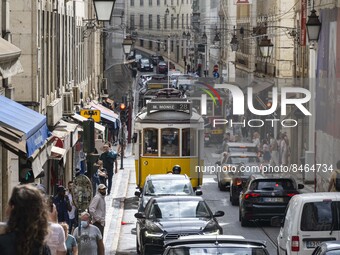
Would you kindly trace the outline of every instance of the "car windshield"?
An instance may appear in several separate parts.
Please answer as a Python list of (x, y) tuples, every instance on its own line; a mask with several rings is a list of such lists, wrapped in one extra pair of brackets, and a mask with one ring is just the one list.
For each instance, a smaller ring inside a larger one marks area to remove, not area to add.
[(191, 184), (189, 180), (177, 180), (165, 179), (163, 180), (151, 180), (147, 181), (145, 189), (145, 195), (152, 195), (156, 196), (163, 195), (194, 195), (194, 191)]
[(147, 59), (141, 59), (141, 62), (144, 64), (148, 64), (149, 62), (149, 60)]
[(229, 152), (257, 152), (257, 147), (245, 147), (240, 146), (236, 147), (228, 147)]
[(295, 190), (294, 184), (293, 184), (292, 180), (287, 179), (285, 180), (264, 180), (266, 179), (262, 180), (255, 181), (252, 183), (250, 188), (253, 190), (260, 190), (279, 191), (288, 191)]
[(230, 164), (238, 164), (243, 163), (241, 164), (255, 163), (259, 163), (259, 158), (256, 156), (232, 156), (228, 158), (227, 163)]
[(236, 255), (234, 254), (241, 255), (267, 255), (266, 251), (262, 248), (240, 247), (212, 247), (214, 248), (208, 247), (176, 247), (171, 249), (170, 249), (168, 254), (166, 255)]
[(161, 218), (165, 219), (178, 218), (192, 218), (211, 217), (211, 214), (205, 203), (202, 201), (192, 201), (188, 200), (182, 201), (178, 201), (168, 201), (156, 202), (152, 204), (149, 213), (149, 218)]

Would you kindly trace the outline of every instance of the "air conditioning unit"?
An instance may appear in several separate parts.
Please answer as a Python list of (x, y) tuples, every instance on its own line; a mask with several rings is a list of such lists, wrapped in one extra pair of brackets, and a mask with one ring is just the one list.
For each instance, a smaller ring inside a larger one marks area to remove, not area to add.
[(51, 127), (55, 126), (59, 121), (62, 117), (63, 111), (63, 107), (62, 98), (58, 98), (55, 100), (46, 107), (47, 109), (47, 125)]
[(103, 78), (102, 81), (102, 90), (107, 90), (108, 89), (107, 78)]
[(80, 93), (80, 88), (78, 86), (74, 86), (72, 89), (73, 93), (73, 97), (74, 105), (79, 105), (80, 103), (81, 98), (80, 97), (81, 91)]
[(73, 97), (73, 93), (71, 92), (65, 92), (63, 95), (63, 115), (73, 115), (74, 113), (74, 108)]

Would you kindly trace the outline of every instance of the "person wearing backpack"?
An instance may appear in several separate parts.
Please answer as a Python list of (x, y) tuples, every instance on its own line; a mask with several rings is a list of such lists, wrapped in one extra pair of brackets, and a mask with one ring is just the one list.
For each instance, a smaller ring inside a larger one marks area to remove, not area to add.
[(336, 165), (337, 169), (336, 170), (332, 172), (330, 179), (328, 190), (330, 192), (335, 192), (340, 191), (340, 160), (339, 160)]

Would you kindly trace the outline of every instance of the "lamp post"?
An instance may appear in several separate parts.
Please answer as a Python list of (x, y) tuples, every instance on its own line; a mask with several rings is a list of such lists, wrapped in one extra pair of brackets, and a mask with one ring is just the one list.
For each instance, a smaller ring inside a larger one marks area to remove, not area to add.
[[(308, 16), (308, 20), (306, 26), (308, 36), (309, 44), (310, 42), (309, 49), (309, 90), (312, 96), (312, 97), (309, 103), (309, 108), (311, 115), (309, 119), (309, 124), (308, 137), (309, 143), (308, 150), (305, 157), (306, 161), (306, 164), (310, 164), (312, 165), (316, 163), (316, 158), (315, 128), (316, 121), (315, 116), (315, 105), (316, 69), (316, 48), (315, 44), (318, 41), (321, 28), (321, 23), (318, 17), (314, 8), (314, 1), (310, 16)], [(305, 180), (310, 182), (314, 176), (314, 191), (316, 192), (317, 181), (316, 180), (316, 172), (313, 177), (311, 173), (305, 172)]]
[(266, 36), (264, 37), (263, 37), (259, 44), (260, 51), (263, 58), (264, 57), (266, 59), (265, 66), (265, 74), (267, 74), (267, 61), (270, 56), (271, 56), (273, 48), (273, 44), (272, 44), (270, 39)]
[(208, 50), (207, 40), (207, 36), (205, 32), (204, 32), (202, 36), (203, 43), (205, 46), (205, 67), (204, 71), (205, 77), (208, 76), (208, 52), (207, 48)]
[(95, 12), (96, 12), (96, 16), (98, 21), (110, 21), (112, 16), (112, 14), (116, 0), (93, 0)]

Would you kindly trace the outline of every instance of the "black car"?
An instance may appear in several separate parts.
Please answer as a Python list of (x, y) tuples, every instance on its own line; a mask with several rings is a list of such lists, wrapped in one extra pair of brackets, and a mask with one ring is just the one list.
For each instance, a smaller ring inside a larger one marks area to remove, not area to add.
[(145, 206), (151, 197), (160, 196), (166, 196), (173, 195), (175, 196), (202, 195), (202, 191), (200, 189), (194, 190), (190, 181), (190, 179), (187, 175), (177, 174), (156, 174), (154, 175), (150, 175), (146, 177), (145, 183), (142, 191), (138, 190), (134, 194), (139, 197), (139, 202), (138, 211), (143, 213)]
[(340, 241), (326, 241), (322, 243), (317, 247), (316, 247), (312, 254), (313, 255), (336, 255), (340, 254)]
[(181, 237), (177, 240), (171, 241), (165, 244), (165, 250), (163, 255), (172, 255), (183, 254), (187, 255), (202, 254), (248, 254), (265, 255), (269, 255), (264, 242), (255, 240), (248, 240), (241, 236), (223, 235), (216, 236), (191, 236)]
[(137, 64), (137, 67), (139, 71), (153, 71), (153, 65), (154, 64), (150, 63), (150, 60), (145, 58), (141, 58), (141, 60), (140, 58)]
[(300, 193), (299, 189), (305, 188), (303, 184), (297, 184), (293, 178), (285, 177), (272, 177), (260, 175), (251, 175), (248, 180), (243, 190), (240, 195), (239, 218), (243, 227), (249, 225), (250, 221), (259, 220), (266, 220), (270, 221), (272, 217), (284, 217), (285, 211), (291, 197)]
[(145, 208), (144, 213), (136, 213), (135, 216), (137, 218), (136, 229), (137, 252), (143, 255), (162, 254), (164, 242), (177, 239), (181, 236), (196, 235), (211, 235), (222, 234), (222, 229), (215, 217), (220, 217), (224, 215), (224, 212), (218, 211), (213, 214), (203, 198), (198, 196), (164, 196), (162, 197), (154, 197), (150, 199)]

